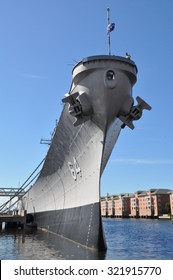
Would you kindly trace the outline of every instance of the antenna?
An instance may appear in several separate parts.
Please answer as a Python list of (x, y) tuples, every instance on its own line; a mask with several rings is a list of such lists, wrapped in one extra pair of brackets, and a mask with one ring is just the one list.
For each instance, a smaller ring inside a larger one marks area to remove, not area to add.
[(108, 52), (110, 56), (111, 54), (111, 43), (110, 36), (110, 32), (114, 30), (115, 26), (115, 23), (111, 23), (110, 20), (110, 10), (108, 6), (107, 11), (107, 29), (108, 43)]

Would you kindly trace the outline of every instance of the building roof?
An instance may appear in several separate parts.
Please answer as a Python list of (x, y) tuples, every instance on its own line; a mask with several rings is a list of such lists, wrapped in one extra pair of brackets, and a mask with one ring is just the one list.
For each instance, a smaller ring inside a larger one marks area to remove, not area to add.
[(156, 189), (153, 188), (151, 189), (143, 191), (145, 190), (139, 190), (132, 194), (130, 193), (113, 194), (111, 195), (107, 193), (107, 195), (106, 196), (102, 196), (101, 198), (102, 200), (106, 198), (108, 199), (112, 198), (115, 199), (119, 199), (121, 197), (127, 197), (134, 198), (136, 193), (138, 196), (139, 197), (151, 195), (164, 194), (168, 194), (173, 193), (173, 190), (169, 189), (162, 189), (160, 188)]
[(169, 194), (171, 190), (169, 189), (156, 189), (155, 192), (154, 190), (152, 194)]

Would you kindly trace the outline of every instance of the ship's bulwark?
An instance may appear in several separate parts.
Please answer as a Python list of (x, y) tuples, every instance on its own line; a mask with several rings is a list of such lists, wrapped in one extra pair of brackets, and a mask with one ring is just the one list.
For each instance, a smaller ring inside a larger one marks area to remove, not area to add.
[(148, 108), (147, 105), (141, 98), (138, 106), (133, 106), (134, 101), (132, 97), (132, 87), (136, 81), (137, 68), (133, 61), (121, 57), (109, 56), (97, 56), (87, 58), (80, 62), (73, 70), (73, 81), (70, 91), (63, 99), (65, 105), (55, 132), (40, 175), (36, 182), (23, 199), (23, 203), (28, 214), (32, 214), (39, 227), (49, 230), (90, 248), (101, 250), (106, 249), (102, 224), (100, 206), (100, 178), (109, 158), (120, 132), (122, 124), (126, 125), (133, 128), (133, 120), (140, 118), (143, 108)]

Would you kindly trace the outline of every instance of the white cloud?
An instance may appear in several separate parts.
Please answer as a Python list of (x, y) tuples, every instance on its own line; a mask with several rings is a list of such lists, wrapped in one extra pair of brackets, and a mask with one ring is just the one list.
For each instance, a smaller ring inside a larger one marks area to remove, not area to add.
[(43, 79), (46, 78), (40, 75), (37, 75), (29, 73), (20, 72), (19, 74), (21, 74), (19, 75), (29, 79)]
[(169, 160), (161, 159), (163, 160), (158, 159), (154, 160), (156, 159), (137, 159), (131, 158), (127, 159), (123, 158), (119, 158), (115, 159), (112, 159), (111, 162), (117, 164), (135, 164), (133, 165), (137, 164), (152, 165), (173, 165), (173, 160)]

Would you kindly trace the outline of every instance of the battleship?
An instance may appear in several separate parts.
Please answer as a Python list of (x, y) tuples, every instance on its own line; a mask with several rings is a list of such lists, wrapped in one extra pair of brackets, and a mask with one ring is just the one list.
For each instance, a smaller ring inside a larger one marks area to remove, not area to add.
[(137, 66), (130, 58), (110, 55), (99, 55), (85, 58), (76, 65), (72, 71), (72, 83), (69, 92), (65, 94), (62, 100), (64, 105), (60, 118), (53, 135), (49, 149), (39, 176), (36, 181), (23, 198), (23, 203), (28, 216), (37, 223), (38, 227), (55, 233), (87, 247), (98, 250), (106, 250), (106, 245), (102, 223), (100, 204), (100, 179), (110, 156), (114, 146), (122, 129), (126, 127), (134, 128), (133, 121), (141, 118), (143, 109), (151, 110), (151, 108), (146, 102), (139, 97), (136, 98), (138, 104), (134, 106), (134, 100), (132, 96), (132, 89), (137, 79)]
[(27, 213), (28, 222), (35, 222), (39, 228), (55, 233), (81, 245), (96, 250), (106, 250), (106, 245), (102, 222), (100, 204), (100, 183), (103, 172), (116, 142), (122, 129), (126, 127), (133, 129), (134, 127), (133, 121), (141, 119), (143, 109), (151, 110), (151, 108), (139, 95), (136, 99), (136, 106), (132, 94), (132, 89), (137, 80), (137, 67), (135, 63), (127, 53), (125, 57), (111, 55), (110, 48), (110, 33), (114, 28), (115, 24), (110, 23), (108, 7), (108, 39), (109, 55), (102, 55), (90, 56), (83, 59), (75, 65), (72, 71), (72, 82), (68, 93), (63, 96), (62, 101), (64, 105), (59, 121), (56, 126), (52, 137), (51, 142), (40, 173), (36, 181), (23, 198), (22, 204)]

